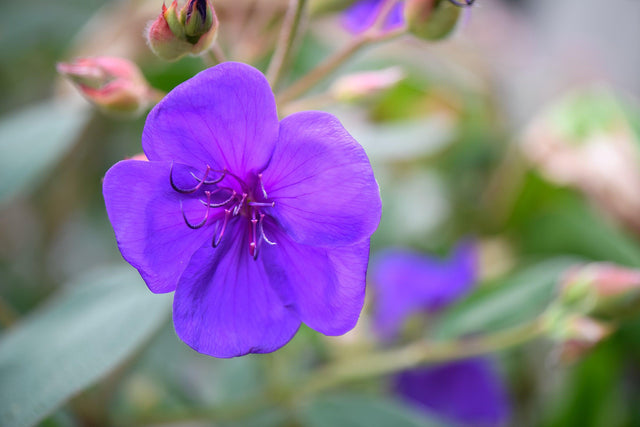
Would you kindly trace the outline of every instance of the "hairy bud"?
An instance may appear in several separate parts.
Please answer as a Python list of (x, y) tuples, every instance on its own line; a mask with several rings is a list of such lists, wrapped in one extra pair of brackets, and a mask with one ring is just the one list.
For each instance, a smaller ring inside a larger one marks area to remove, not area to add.
[(148, 84), (138, 67), (132, 62), (126, 59), (117, 57), (89, 57), (77, 59), (69, 63), (57, 63), (57, 71), (68, 79), (81, 93), (86, 99), (106, 112), (133, 114), (139, 113), (147, 107), (153, 100), (155, 96), (155, 92)]
[(177, 0), (175, 0), (168, 8), (164, 5), (158, 18), (150, 23), (147, 30), (147, 39), (150, 47), (157, 56), (170, 61), (176, 60), (188, 54), (197, 55), (209, 49), (215, 41), (218, 27), (218, 20), (210, 0), (189, 0), (179, 11)]
[(461, 6), (470, 6), (472, 2), (467, 2), (461, 3), (456, 1), (444, 0), (407, 0), (405, 4), (404, 15), (409, 32), (418, 37), (430, 41), (443, 39), (449, 36), (455, 29), (462, 11)]

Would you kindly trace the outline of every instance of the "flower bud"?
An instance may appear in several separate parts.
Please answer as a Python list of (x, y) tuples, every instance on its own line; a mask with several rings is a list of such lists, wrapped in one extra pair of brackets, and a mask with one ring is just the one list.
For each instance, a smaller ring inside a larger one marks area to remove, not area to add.
[(167, 8), (164, 4), (159, 18), (149, 24), (147, 32), (147, 39), (150, 47), (157, 56), (170, 61), (178, 59), (187, 54), (197, 55), (209, 49), (214, 42), (217, 34), (218, 20), (210, 0), (189, 0), (178, 12), (178, 4), (176, 0)]
[(640, 307), (640, 270), (631, 269), (608, 263), (594, 263), (572, 268), (564, 275), (561, 286), (561, 301), (566, 305), (573, 305), (577, 303), (585, 308), (588, 312), (609, 317), (623, 315), (628, 312)]
[(351, 101), (371, 95), (392, 87), (397, 83), (404, 78), (404, 72), (398, 67), (390, 67), (382, 70), (355, 73), (344, 76), (340, 78), (331, 86), (330, 91), (333, 97), (340, 101)]
[[(438, 40), (443, 39), (450, 35), (454, 30), (461, 14), (461, 6), (454, 3), (448, 0), (407, 0), (405, 4), (404, 15), (409, 32), (418, 37), (427, 40)], [(467, 5), (472, 4), (467, 1)]]
[(124, 58), (112, 57), (91, 57), (77, 59), (70, 63), (57, 63), (57, 71), (74, 84), (85, 98), (103, 110), (109, 112), (134, 114), (140, 112), (152, 102), (155, 96), (154, 91), (148, 84), (138, 67), (132, 62)]
[(577, 316), (567, 319), (557, 338), (559, 341), (558, 353), (561, 361), (567, 363), (573, 363), (583, 356), (600, 342), (607, 338), (615, 330), (611, 326), (588, 317)]

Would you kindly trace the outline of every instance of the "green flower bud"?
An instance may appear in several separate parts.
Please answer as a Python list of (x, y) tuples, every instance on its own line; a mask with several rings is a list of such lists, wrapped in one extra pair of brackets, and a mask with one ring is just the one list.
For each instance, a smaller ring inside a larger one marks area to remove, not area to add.
[(218, 20), (210, 0), (189, 0), (178, 13), (178, 0), (174, 0), (168, 9), (164, 4), (162, 11), (159, 17), (149, 25), (147, 32), (147, 38), (149, 45), (155, 54), (164, 59), (174, 61), (188, 54), (197, 55), (209, 49), (214, 42), (217, 34)]
[(450, 35), (455, 29), (462, 11), (461, 6), (469, 5), (473, 2), (468, 2), (462, 4), (448, 0), (407, 0), (405, 5), (404, 12), (405, 19), (409, 32), (415, 36), (423, 39), (432, 41), (443, 39)]

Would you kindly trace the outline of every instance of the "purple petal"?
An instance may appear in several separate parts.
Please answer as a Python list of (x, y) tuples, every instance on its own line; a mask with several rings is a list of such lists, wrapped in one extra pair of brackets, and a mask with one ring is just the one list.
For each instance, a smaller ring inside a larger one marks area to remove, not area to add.
[[(103, 191), (107, 212), (115, 233), (119, 248), (124, 258), (138, 270), (152, 292), (161, 293), (173, 291), (192, 254), (209, 238), (204, 229), (192, 230), (186, 226), (180, 209), (179, 194), (172, 189), (169, 180), (170, 163), (127, 160), (118, 163), (107, 171), (103, 185)], [(202, 217), (202, 205), (195, 199), (186, 199), (183, 195), (185, 213), (190, 217)]]
[(275, 201), (273, 215), (293, 239), (300, 243), (321, 246), (344, 246), (368, 239), (378, 226), (381, 213), (381, 203), (378, 185), (374, 178), (370, 163), (363, 149), (348, 133), (334, 116), (319, 112), (303, 112), (288, 117), (281, 121), (279, 140), (271, 162), (264, 172), (265, 187), (270, 199)]
[[(344, 12), (343, 19), (343, 24), (348, 31), (355, 34), (363, 32), (373, 25), (377, 18), (385, 1), (386, 0), (360, 0), (351, 6)], [(400, 2), (394, 6), (387, 19), (383, 27), (386, 30), (392, 29), (399, 26), (404, 22), (403, 11), (404, 2)]]
[(508, 421), (510, 413), (510, 407), (507, 392), (491, 361), (486, 358), (474, 358), (447, 363), (437, 366), (406, 371), (396, 376), (395, 387), (397, 393), (409, 402), (432, 415), (438, 415), (448, 420), (465, 426), (484, 427), (494, 427), (505, 425)]
[(226, 62), (202, 72), (173, 89), (150, 113), (145, 124), (142, 143), (145, 153), (150, 160), (176, 161), (201, 169), (208, 165), (220, 171), (226, 168), (243, 179), (250, 170), (262, 170), (271, 157), (278, 134), (278, 121), (274, 96), (266, 79), (258, 70), (241, 63)]
[(282, 233), (270, 233), (277, 244), (272, 246), (262, 245), (260, 256), (264, 261), (265, 269), (273, 285), (287, 305), (291, 307), (305, 324), (313, 329), (326, 335), (341, 335), (352, 329), (357, 323), (364, 301), (369, 250), (369, 240), (345, 247), (331, 248), (312, 247), (296, 243)]
[(236, 217), (229, 225), (221, 244), (215, 249), (208, 243), (194, 254), (177, 287), (174, 300), (174, 323), (177, 335), (196, 351), (213, 356), (225, 358), (239, 356), (250, 353), (265, 353), (274, 351), (286, 344), (295, 334), (300, 324), (294, 313), (286, 307), (272, 288), (262, 263), (253, 259), (249, 254), (249, 247), (247, 223), (243, 217)]
[(394, 336), (408, 317), (419, 312), (437, 310), (457, 300), (468, 292), (477, 279), (477, 272), (475, 248), (471, 243), (465, 242), (457, 247), (449, 260), (439, 260), (406, 250), (390, 250), (377, 255), (373, 271), (373, 285), (375, 286), (376, 306), (374, 317), (375, 326), (381, 336), (388, 339)]

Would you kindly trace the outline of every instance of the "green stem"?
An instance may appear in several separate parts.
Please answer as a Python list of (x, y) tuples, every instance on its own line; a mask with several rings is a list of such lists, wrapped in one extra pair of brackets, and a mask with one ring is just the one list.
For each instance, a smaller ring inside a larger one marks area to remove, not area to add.
[(302, 386), (295, 389), (295, 394), (293, 398), (313, 394), (349, 381), (367, 378), (394, 373), (421, 365), (460, 359), (491, 353), (519, 345), (538, 337), (546, 330), (544, 321), (541, 317), (529, 323), (525, 324), (489, 335), (472, 337), (452, 342), (419, 342), (410, 344), (405, 347), (367, 355), (342, 362), (337, 362), (322, 369), (305, 380)]
[(225, 54), (218, 43), (214, 43), (210, 49), (207, 52), (207, 53), (212, 62), (213, 60), (213, 65), (228, 61)]
[(381, 42), (393, 39), (405, 34), (406, 28), (399, 28), (388, 32), (366, 31), (353, 40), (343, 49), (337, 52), (281, 93), (277, 98), (278, 105), (281, 106), (296, 99), (308, 91), (339, 67), (361, 49), (370, 44)]
[(18, 314), (0, 295), (0, 325), (4, 327), (8, 327), (15, 323), (18, 318)]
[(277, 85), (281, 77), (285, 66), (290, 58), (293, 46), (298, 36), (303, 15), (306, 8), (307, 0), (291, 0), (282, 26), (277, 45), (267, 71), (267, 78), (273, 88)]

